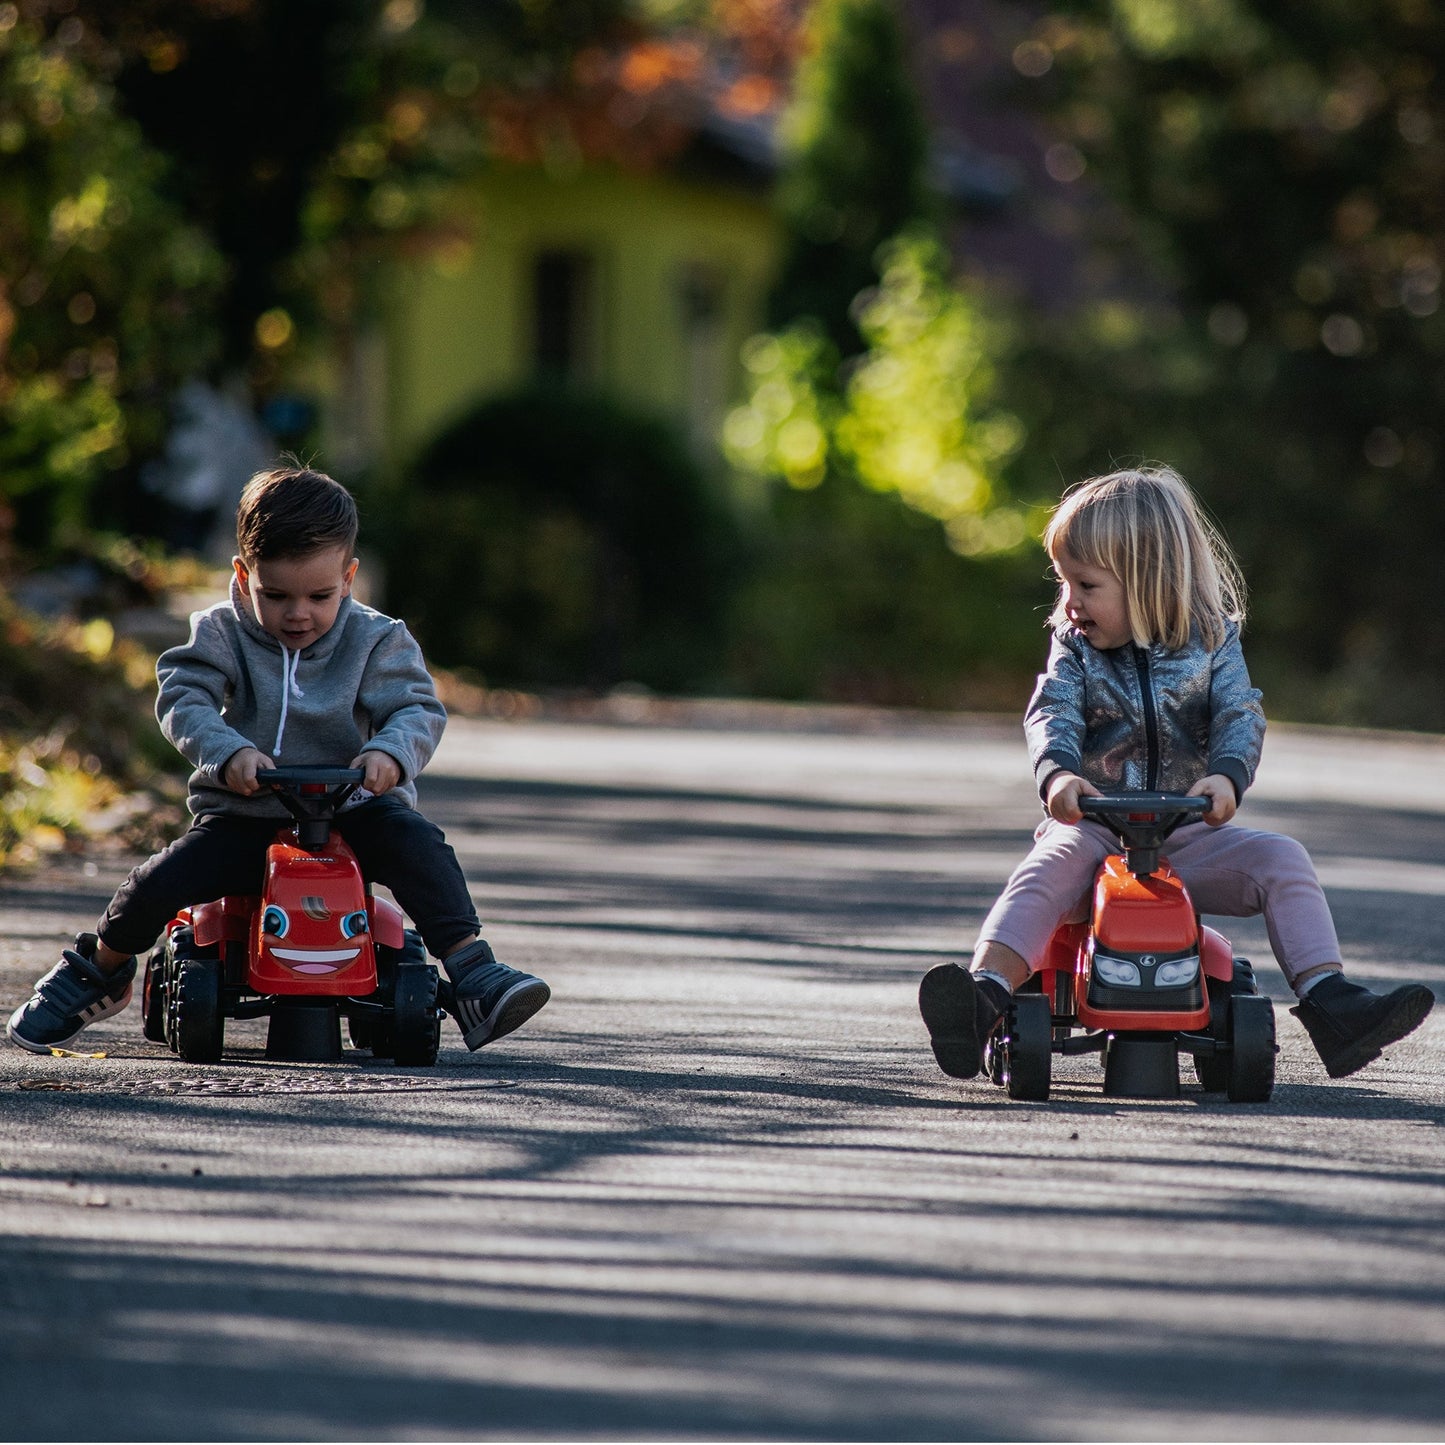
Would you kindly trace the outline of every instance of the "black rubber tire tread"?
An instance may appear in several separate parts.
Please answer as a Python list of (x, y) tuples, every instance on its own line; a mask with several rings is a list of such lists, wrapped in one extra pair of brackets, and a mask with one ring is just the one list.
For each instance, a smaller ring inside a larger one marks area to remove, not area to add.
[(394, 1003), (392, 1056), (399, 1066), (430, 1066), (436, 1062), (440, 1037), (440, 1018), (437, 1005), (438, 977), (435, 968), (428, 963), (408, 963), (398, 967)]
[[(1211, 1003), (1210, 1035), (1227, 1046), (1230, 1039), (1230, 1017), (1233, 995), (1258, 995), (1258, 988), (1249, 960), (1235, 956), (1233, 960), (1233, 978), (1227, 982), (1210, 977), (1206, 980)], [(1206, 1092), (1227, 1093), (1229, 1081), (1229, 1061), (1226, 1054), (1208, 1058), (1195, 1056), (1193, 1061), (1197, 1079)]]
[(1051, 1005), (1041, 994), (1017, 994), (1014, 999), (1003, 1048), (1004, 1054), (1002, 1081), (1009, 1098), (1040, 1102), (1048, 1099), (1050, 1090), (1052, 1026)]
[(224, 1038), (224, 1018), (222, 1010), (222, 965), (218, 958), (182, 958), (177, 960), (176, 981), (174, 1050), (185, 1061), (195, 1063), (215, 1063), (221, 1058)]
[[(348, 1027), (354, 1044), (359, 1048), (369, 1048), (376, 1058), (395, 1058), (396, 1043), (395, 1014), (396, 987), (402, 967), (428, 965), (428, 957), (419, 933), (413, 929), (405, 929), (403, 944), (398, 948), (378, 944), (376, 948), (379, 988), (378, 1001), (385, 1000), (385, 1012), (349, 1022)], [(358, 1023), (362, 1037), (358, 1037)], [(434, 1055), (427, 1063), (434, 1062)]]
[(143, 1035), (147, 1040), (158, 1043), (166, 1043), (167, 990), (164, 981), (167, 952), (163, 946), (152, 951), (146, 960), (142, 984), (142, 1015)]
[(1233, 998), (1230, 1016), (1231, 1032), (1227, 1094), (1231, 1102), (1265, 1102), (1270, 1098), (1275, 1080), (1276, 1038), (1273, 1004), (1269, 999), (1256, 995), (1237, 995)]

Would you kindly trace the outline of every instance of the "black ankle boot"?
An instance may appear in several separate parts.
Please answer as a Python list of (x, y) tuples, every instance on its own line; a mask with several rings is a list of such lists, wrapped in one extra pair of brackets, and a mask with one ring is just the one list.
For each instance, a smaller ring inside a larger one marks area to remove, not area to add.
[(956, 964), (948, 963), (931, 968), (919, 985), (919, 1006), (939, 1068), (955, 1078), (974, 1078), (981, 1069), (984, 1043), (1009, 1005), (1011, 994), (993, 979), (980, 979)]
[(1426, 1017), (1435, 1003), (1431, 989), (1421, 985), (1405, 985), (1383, 996), (1346, 979), (1342, 974), (1331, 974), (1315, 984), (1291, 1011), (1305, 1027), (1330, 1077), (1337, 1078), (1352, 1074), (1377, 1058), (1385, 1047), (1413, 1031)]

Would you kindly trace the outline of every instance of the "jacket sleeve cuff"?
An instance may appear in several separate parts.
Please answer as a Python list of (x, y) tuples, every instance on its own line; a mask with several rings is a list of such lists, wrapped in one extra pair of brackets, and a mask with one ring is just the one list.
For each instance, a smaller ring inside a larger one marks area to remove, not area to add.
[(1040, 798), (1046, 800), (1048, 784), (1057, 773), (1064, 771), (1079, 774), (1081, 763), (1079, 759), (1059, 752), (1050, 751), (1042, 755), (1035, 764), (1034, 774)]
[(373, 737), (364, 744), (360, 752), (373, 751), (385, 754), (395, 762), (401, 773), (400, 782), (408, 782), (421, 770), (414, 766), (415, 760), (413, 750), (401, 748), (388, 740), (377, 737)]
[(1237, 803), (1241, 801), (1250, 783), (1250, 772), (1243, 760), (1227, 757), (1211, 760), (1209, 764), (1210, 771), (1224, 776), (1230, 780), (1235, 790)]
[(218, 785), (224, 786), (225, 771), (232, 758), (243, 749), (256, 747), (252, 742), (238, 734), (228, 731), (207, 742), (203, 759), (198, 765), (198, 770)]

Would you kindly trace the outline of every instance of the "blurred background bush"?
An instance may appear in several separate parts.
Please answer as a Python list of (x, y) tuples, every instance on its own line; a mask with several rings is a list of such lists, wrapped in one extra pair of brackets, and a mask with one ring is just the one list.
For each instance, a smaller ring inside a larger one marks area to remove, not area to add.
[[(1440, 729), (1445, 710), (1445, 624), (1434, 601), (1443, 515), (1441, 269), (1445, 255), (1445, 18), (1418, 0), (1290, 7), (1231, 0), (312, 0), (4, 0), (0, 8), (0, 570), (8, 600), (63, 628), (94, 619), (96, 602), (64, 580), (131, 537), (223, 562), (234, 495), (252, 467), (290, 447), (359, 491), (377, 601), (407, 615), (435, 660), (493, 688), (697, 691), (949, 707), (1018, 708), (1033, 681), (1051, 589), (1037, 538), (1047, 508), (1070, 482), (1128, 461), (1167, 459), (1193, 481), (1239, 551), (1254, 592), (1248, 655), (1275, 717)], [(115, 645), (160, 645), (153, 622), (115, 625)], [(11, 731), (42, 726), (10, 706)]]
[(736, 556), (729, 510), (671, 425), (610, 398), (544, 382), (484, 403), (444, 431), (379, 503), (371, 542), (386, 567), (388, 600), (426, 639), (434, 663), (492, 678), (552, 688), (607, 689), (632, 679), (670, 690), (718, 688), (725, 674), (724, 611)]

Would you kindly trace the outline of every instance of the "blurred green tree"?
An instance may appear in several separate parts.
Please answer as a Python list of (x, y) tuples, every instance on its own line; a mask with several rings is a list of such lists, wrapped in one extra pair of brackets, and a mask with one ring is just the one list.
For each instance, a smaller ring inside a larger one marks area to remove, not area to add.
[(775, 202), (785, 230), (785, 248), (770, 305), (770, 324), (780, 327), (800, 316), (812, 317), (842, 356), (859, 351), (861, 340), (852, 311), (854, 299), (878, 280), (876, 253), (882, 244), (934, 212), (934, 200), (926, 184), (927, 131), (910, 71), (895, 0), (816, 0), (803, 33), (804, 54), (795, 77), (793, 97), (779, 128), (783, 162)]
[(739, 598), (737, 667), (747, 686), (763, 690), (900, 703), (1007, 705), (1017, 702), (1038, 644), (1028, 603), (1006, 615), (980, 598), (1031, 595), (1037, 584), (1017, 570), (1029, 520), (1000, 487), (1001, 462), (1023, 441), (1020, 427), (994, 397), (992, 356), (1009, 343), (1001, 322), (952, 279), (952, 262), (939, 236), (940, 202), (926, 183), (927, 134), (892, 0), (821, 0), (811, 12), (792, 105), (783, 122), (784, 157), (778, 192), (787, 241), (772, 304), (775, 327), (748, 346), (749, 395), (728, 417), (723, 438), (729, 460), (762, 501), (757, 571)]
[[(476, 102), (486, 85), (560, 68), (578, 48), (620, 27), (627, 7), (622, 0), (495, 0), (481, 6), (456, 0), (309, 0), (135, 0), (121, 7), (104, 0), (78, 0), (65, 8), (83, 23), (91, 45), (114, 74), (116, 90), (151, 144), (172, 158), (173, 196), (229, 261), (220, 310), (226, 364), (241, 367), (276, 347), (293, 312), (309, 310), (318, 283), (334, 288), (320, 303), (338, 313), (350, 301), (359, 249), (426, 220), (431, 186), (477, 161), (487, 149), (486, 122)], [(279, 329), (262, 321), (287, 307)], [(48, 0), (25, 0), (43, 10)]]
[(221, 260), (204, 234), (185, 220), (163, 195), (164, 160), (117, 110), (112, 89), (89, 67), (64, 27), (51, 36), (20, 17), (15, 5), (0, 5), (0, 317), (0, 498), (21, 542), (39, 544), (74, 538), (87, 519), (90, 492), (125, 467), (134, 452), (153, 444), (163, 424), (165, 397), (173, 381), (212, 357), (217, 339), (206, 313), (221, 276)]
[(1438, 539), (1445, 527), (1445, 320), (1440, 296), (1445, 247), (1445, 14), (1415, 0), (1279, 8), (1251, 0), (1085, 0), (1051, 5), (1029, 33), (1031, 87), (1077, 164), (1114, 204), (1096, 209), (1095, 254), (1136, 270), (1143, 255), (1162, 284), (1153, 289), (1127, 280), (1081, 315), (1037, 319), (1009, 382), (1031, 437), (1020, 463), (1037, 470), (1043, 457), (1071, 478), (1135, 453), (1177, 462), (1220, 515), (1253, 583), (1252, 659), (1278, 703), (1293, 716), (1439, 727), (1445, 714), (1445, 620), (1435, 603)]
[(949, 278), (950, 260), (936, 234), (921, 228), (894, 238), (877, 249), (882, 274), (876, 285), (855, 297), (853, 309), (864, 350), (846, 364), (811, 315), (780, 331), (753, 338), (744, 354), (751, 384), (748, 400), (727, 418), (723, 442), (734, 465), (757, 478), (779, 477), (796, 490), (811, 491), (829, 480), (890, 495), (941, 523), (954, 551), (971, 556), (1015, 550), (1027, 539), (1026, 515), (1002, 495), (996, 481), (1001, 461), (1019, 447), (1023, 434), (1014, 416), (984, 402), (993, 387), (991, 355), (1005, 344), (1003, 331)]
[(214, 369), (245, 374), (262, 397), (283, 379), (287, 358), (316, 323), (345, 328), (358, 312), (379, 243), (426, 224), (433, 192), (484, 154), (489, 132), (482, 91), (532, 71), (564, 68), (580, 47), (625, 25), (626, 0), (498, 0), (485, 6), (434, 0), (431, 13), (417, 0), (130, 0), (6, 0), (0, 11), (0, 409), (0, 496), (15, 499), (21, 542), (41, 547), (75, 537), (84, 523), (131, 524), (134, 472), (164, 435), (167, 404), (179, 381)]

